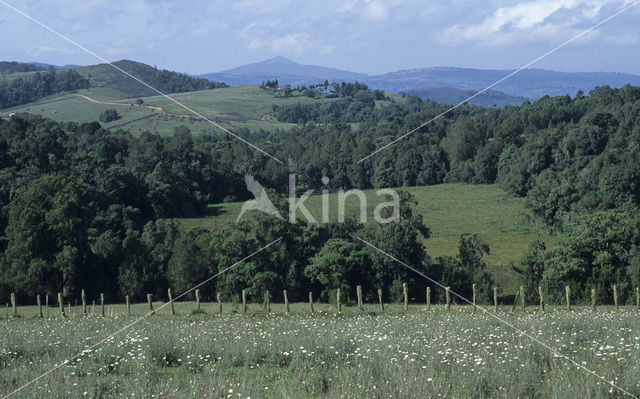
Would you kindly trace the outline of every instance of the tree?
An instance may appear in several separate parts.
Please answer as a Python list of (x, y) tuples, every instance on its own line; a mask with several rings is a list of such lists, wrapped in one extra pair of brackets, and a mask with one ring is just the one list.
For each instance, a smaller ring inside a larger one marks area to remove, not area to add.
[(543, 279), (545, 263), (545, 256), (546, 246), (544, 242), (540, 240), (536, 240), (529, 244), (529, 245), (519, 261), (516, 265), (511, 265), (512, 269), (519, 274), (521, 283), (525, 289), (525, 293), (527, 302), (534, 302), (538, 295), (538, 288)]
[(106, 110), (101, 112), (99, 118), (100, 122), (108, 123), (116, 120), (120, 117), (119, 116), (116, 110), (112, 109), (108, 109)]
[(477, 234), (463, 234), (460, 238), (458, 253), (457, 257), (461, 265), (465, 270), (470, 271), (472, 282), (476, 284), (477, 294), (478, 300), (487, 303), (491, 296), (492, 286), (493, 282), (486, 270), (486, 265), (482, 256), (490, 254), (490, 247), (481, 240)]
[(9, 213), (9, 224), (7, 231), (6, 269), (3, 273), (14, 286), (17, 292), (24, 295), (34, 295), (42, 291), (52, 294), (61, 290), (65, 296), (74, 294), (79, 286), (92, 278), (87, 260), (88, 248), (88, 228), (90, 216), (86, 207), (87, 200), (79, 183), (74, 178), (57, 175), (45, 175), (18, 191), (16, 198), (12, 201)]
[(479, 131), (473, 121), (468, 117), (459, 117), (451, 126), (448, 131), (446, 136), (442, 141), (442, 146), (448, 154), (450, 160), (455, 163), (473, 158), (477, 150), (482, 143), (483, 139)]
[(590, 298), (590, 289), (595, 288), (598, 294), (598, 301), (612, 303), (612, 284), (618, 285), (621, 303), (633, 297), (633, 293), (631, 289), (633, 280), (638, 274), (637, 249), (640, 245), (640, 211), (636, 208), (629, 211), (614, 210), (590, 213), (578, 217), (572, 228), (572, 233), (562, 238), (559, 243), (550, 249), (544, 266), (543, 283), (554, 299), (561, 299), (564, 285), (569, 285), (578, 298)]
[(371, 263), (366, 252), (361, 245), (356, 244), (340, 238), (333, 238), (328, 241), (317, 254), (310, 259), (310, 263), (305, 269), (304, 273), (312, 282), (320, 284), (323, 288), (322, 295), (323, 300), (331, 299), (329, 294), (339, 288), (347, 295), (357, 284), (362, 284), (368, 280), (366, 266)]

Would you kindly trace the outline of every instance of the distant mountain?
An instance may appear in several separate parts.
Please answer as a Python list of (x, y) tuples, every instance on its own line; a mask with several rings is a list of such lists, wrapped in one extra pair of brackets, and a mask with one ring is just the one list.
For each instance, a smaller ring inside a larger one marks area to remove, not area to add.
[(46, 69), (52, 68), (55, 69), (68, 69), (73, 68), (80, 67), (80, 65), (69, 64), (61, 66), (51, 64), (36, 62), (30, 62), (27, 64), (29, 64)]
[[(459, 98), (461, 94), (455, 90), (477, 90), (488, 86), (510, 74), (513, 70), (478, 69), (449, 67), (434, 67), (393, 72), (375, 76), (318, 66), (300, 64), (283, 57), (276, 57), (262, 62), (241, 66), (228, 70), (199, 76), (212, 80), (221, 81), (234, 85), (259, 84), (264, 81), (276, 78), (283, 84), (300, 85), (317, 83), (325, 80), (334, 81), (359, 81), (368, 84), (371, 88), (384, 90), (389, 92), (414, 94), (437, 101), (441, 99), (448, 102), (452, 98)], [(598, 72), (560, 72), (538, 69), (525, 69), (492, 88), (492, 92), (481, 98), (474, 99), (476, 104), (487, 101), (485, 105), (494, 105), (488, 97), (495, 97), (496, 104), (504, 103), (515, 104), (528, 99), (534, 100), (546, 95), (574, 95), (580, 90), (587, 93), (597, 86), (608, 85), (612, 87), (620, 87), (626, 84), (640, 85), (640, 76), (631, 74)]]
[(34, 62), (27, 62), (27, 63), (12, 61), (0, 61), (0, 74), (9, 74), (14, 73), (27, 72), (42, 71), (50, 69), (66, 69), (76, 67), (75, 65), (58, 66), (44, 63)]
[(262, 82), (269, 80), (277, 79), (282, 84), (286, 84), (294, 86), (313, 84), (321, 82), (325, 80), (334, 81), (350, 81), (361, 80), (368, 75), (348, 71), (320, 66), (308, 65), (299, 64), (284, 57), (279, 56), (260, 62), (241, 66), (231, 69), (215, 73), (210, 73), (198, 76), (199, 77), (215, 81), (221, 81), (233, 86), (244, 85), (258, 85)]
[[(640, 85), (640, 76), (620, 73), (590, 72), (560, 72), (538, 69), (525, 69), (492, 88), (510, 95), (524, 97), (530, 99), (536, 99), (546, 95), (552, 96), (569, 94), (573, 96), (580, 90), (587, 93), (597, 86), (608, 85), (612, 87), (620, 87), (626, 84)], [(447, 67), (428, 68), (400, 71), (366, 78), (363, 81), (372, 87), (392, 92), (414, 92), (422, 90), (429, 90), (444, 87), (451, 87), (460, 89), (483, 88), (488, 86), (510, 74), (514, 70), (490, 70)]]
[[(420, 96), (423, 99), (428, 99), (443, 104), (455, 105), (475, 95), (480, 90), (468, 89), (459, 89), (448, 87), (443, 87), (434, 89), (410, 91), (405, 94)], [(486, 107), (502, 107), (506, 105), (519, 105), (528, 99), (522, 97), (509, 95), (501, 92), (490, 89), (475, 97), (468, 102), (471, 104)]]

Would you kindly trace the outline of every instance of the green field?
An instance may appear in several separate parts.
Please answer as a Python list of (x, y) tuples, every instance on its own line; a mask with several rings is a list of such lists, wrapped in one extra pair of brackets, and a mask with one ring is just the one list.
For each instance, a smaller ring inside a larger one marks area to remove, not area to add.
[[(427, 187), (407, 187), (401, 189), (412, 193), (418, 202), (417, 212), (423, 216), (424, 223), (431, 229), (432, 237), (424, 242), (428, 254), (433, 258), (446, 255), (453, 256), (457, 254), (460, 235), (464, 233), (477, 233), (490, 247), (490, 253), (486, 258), (489, 270), (498, 284), (506, 289), (514, 289), (517, 283), (515, 274), (505, 266), (508, 261), (518, 261), (529, 243), (536, 239), (541, 239), (551, 244), (554, 238), (547, 234), (534, 222), (530, 212), (525, 206), (524, 199), (514, 197), (493, 185), (444, 184)], [(214, 205), (216, 216), (193, 219), (180, 219), (181, 225), (186, 228), (198, 227), (213, 228), (235, 221), (243, 204), (238, 202)], [(366, 190), (368, 219), (373, 219), (373, 210), (381, 202), (389, 200), (385, 197), (376, 195), (374, 190)], [(309, 198), (305, 203), (316, 219), (321, 221), (321, 196), (317, 195)], [(346, 216), (359, 217), (359, 200), (351, 195), (346, 201), (345, 212)], [(338, 195), (333, 192), (330, 196), (330, 220), (337, 220)]]
[[(469, 306), (455, 306), (449, 310), (437, 305), (427, 310), (423, 305), (412, 305), (406, 313), (398, 306), (388, 306), (383, 314), (371, 306), (362, 311), (350, 308), (340, 315), (327, 306), (311, 315), (306, 304), (292, 304), (292, 313), (286, 315), (281, 305), (274, 305), (272, 313), (266, 314), (259, 305), (252, 305), (249, 314), (236, 313), (239, 305), (224, 304), (225, 314), (215, 314), (215, 304), (202, 304), (208, 314), (188, 314), (194, 307), (194, 303), (177, 303), (177, 316), (169, 316), (167, 306), (155, 315), (139, 320), (146, 305), (134, 305), (135, 317), (124, 316), (124, 306), (116, 305), (115, 317), (60, 318), (57, 314), (41, 320), (30, 317), (0, 321), (0, 395), (6, 395), (45, 373), (44, 377), (11, 396), (17, 398), (151, 397), (162, 398), (373, 398), (421, 397), (490, 398), (605, 398), (624, 397), (621, 391), (563, 358), (567, 357), (633, 395), (640, 395), (640, 313), (627, 307), (615, 312), (611, 309), (566, 311), (555, 308), (540, 313), (531, 308), (524, 312), (498, 311), (497, 317), (553, 348), (559, 355), (482, 311), (474, 314)], [(26, 313), (36, 312), (33, 306)]]
[[(74, 93), (48, 97), (36, 102), (4, 110), (0, 113), (0, 117), (8, 117), (9, 114), (25, 112), (39, 114), (57, 121), (83, 123), (97, 121), (101, 112), (107, 109), (114, 109), (121, 115), (118, 120), (103, 124), (104, 128), (129, 130), (134, 134), (147, 130), (166, 135), (174, 133), (174, 128), (183, 125), (195, 132), (209, 132), (222, 133), (219, 129), (202, 119), (185, 115), (192, 115), (188, 110), (162, 96), (144, 97), (142, 106), (135, 105), (136, 98), (121, 99), (117, 97), (119, 93), (110, 87), (80, 90)], [(259, 129), (288, 129), (296, 125), (277, 121), (272, 114), (272, 104), (280, 105), (316, 101), (333, 101), (328, 99), (311, 99), (307, 97), (279, 97), (264, 91), (255, 86), (243, 86), (174, 94), (170, 97), (225, 128), (244, 127), (254, 130)], [(150, 107), (160, 107), (168, 112), (185, 116), (180, 116), (162, 113)], [(96, 103), (79, 96), (78, 94), (87, 96), (94, 100), (107, 103)]]

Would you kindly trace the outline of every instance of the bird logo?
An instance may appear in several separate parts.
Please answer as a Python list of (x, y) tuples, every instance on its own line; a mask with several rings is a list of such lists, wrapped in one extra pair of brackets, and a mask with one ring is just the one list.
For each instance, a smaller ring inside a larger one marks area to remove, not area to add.
[(247, 190), (252, 193), (255, 199), (246, 201), (242, 206), (241, 211), (235, 222), (239, 221), (242, 216), (246, 211), (253, 210), (257, 210), (276, 217), (281, 220), (285, 220), (270, 200), (266, 191), (262, 185), (250, 174), (245, 174), (245, 181)]

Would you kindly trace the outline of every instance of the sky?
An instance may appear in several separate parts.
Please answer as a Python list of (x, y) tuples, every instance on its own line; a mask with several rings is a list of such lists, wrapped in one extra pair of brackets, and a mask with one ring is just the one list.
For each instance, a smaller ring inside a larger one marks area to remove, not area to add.
[[(519, 68), (637, 0), (453, 0), (441, 1), (419, 0), (265, 0), (202, 1), (198, 0), (0, 0), (0, 60), (45, 62), (57, 65), (74, 64), (84, 65), (100, 63), (98, 59), (51, 33), (3, 4), (8, 3), (108, 60), (131, 59), (166, 69), (195, 74), (215, 72), (281, 55), (300, 63), (326, 66), (370, 74), (378, 74), (405, 69), (439, 66), (503, 69)], [(532, 67), (565, 71), (640, 73), (640, 3), (575, 42), (535, 63)]]

